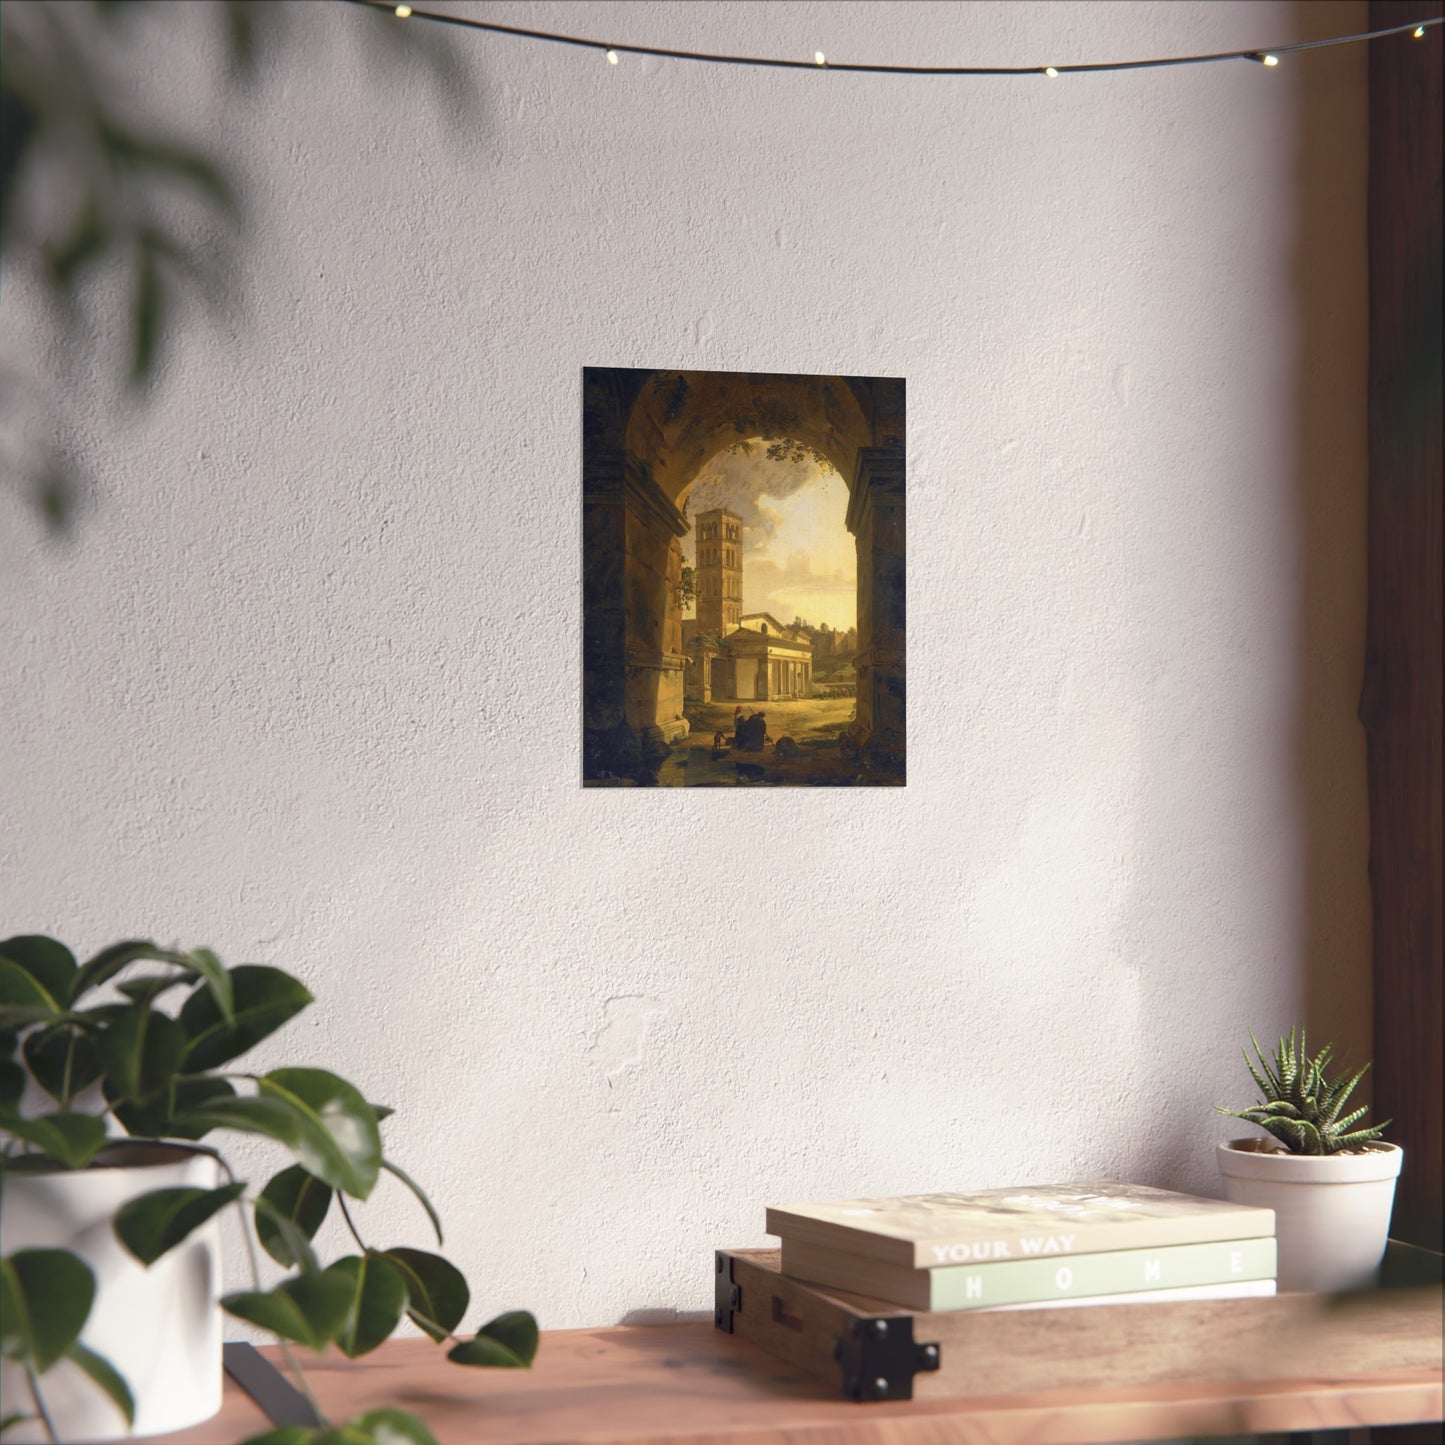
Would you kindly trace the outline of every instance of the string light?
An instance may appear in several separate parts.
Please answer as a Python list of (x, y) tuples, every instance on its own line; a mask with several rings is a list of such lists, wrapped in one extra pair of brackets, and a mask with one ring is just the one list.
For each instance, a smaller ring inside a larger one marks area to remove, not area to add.
[[(1000, 76), (1040, 74), (1056, 79), (1059, 75), (1150, 69), (1241, 60), (1276, 66), (1282, 56), (1308, 50), (1371, 41), (1408, 32), (1418, 39), (1445, 22), (1445, 16), (1386, 28), (1275, 47), (1136, 60), (1049, 66), (1032, 65), (1005, 67), (913, 65), (825, 62), (822, 52), (816, 52), (813, 62), (622, 44), (604, 49), (611, 64), (620, 53), (717, 65), (900, 75)], [(389, 0), (343, 0), (361, 7), (468, 29), (597, 51), (605, 47), (597, 40), (419, 9), (408, 5), (392, 6)]]

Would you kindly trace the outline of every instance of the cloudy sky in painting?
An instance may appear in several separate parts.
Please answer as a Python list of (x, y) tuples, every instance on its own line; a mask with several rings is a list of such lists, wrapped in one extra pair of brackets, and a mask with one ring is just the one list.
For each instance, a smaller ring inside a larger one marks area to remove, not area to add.
[[(746, 451), (720, 453), (703, 470), (687, 494), (687, 514), (691, 520), (712, 508), (725, 507), (742, 517), (744, 613), (767, 611), (786, 624), (798, 616), (808, 623), (846, 629), (856, 625), (856, 549), (845, 523), (848, 494), (845, 483), (831, 466), (806, 455), (802, 460), (773, 461), (766, 456), (767, 443), (754, 440)], [(694, 539), (691, 532), (681, 540), (687, 565), (694, 562)]]

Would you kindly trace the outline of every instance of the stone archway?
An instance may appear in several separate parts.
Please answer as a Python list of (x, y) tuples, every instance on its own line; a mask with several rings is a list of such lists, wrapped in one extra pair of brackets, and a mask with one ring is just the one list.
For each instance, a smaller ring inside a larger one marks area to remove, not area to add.
[(639, 371), (584, 369), (583, 506), (584, 777), (647, 776), (656, 757), (682, 731), (684, 666), (678, 598), (682, 560), (680, 541), (689, 525), (678, 506), (687, 487), (715, 454), (742, 438), (792, 439), (825, 454), (850, 489), (847, 525), (858, 547), (858, 723), (867, 734), (888, 728), (902, 738), (905, 719), (905, 494), (904, 389), (902, 380), (742, 373)]

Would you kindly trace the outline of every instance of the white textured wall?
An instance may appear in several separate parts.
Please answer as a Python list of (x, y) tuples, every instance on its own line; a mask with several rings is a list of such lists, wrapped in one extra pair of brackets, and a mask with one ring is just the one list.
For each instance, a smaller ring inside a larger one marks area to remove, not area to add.
[[(55, 544), (11, 492), (0, 498), (0, 923), (59, 933), (84, 950), (137, 931), (295, 970), (321, 999), (259, 1059), (330, 1065), (399, 1111), (387, 1128), (397, 1160), (432, 1188), (482, 1311), (531, 1305), (549, 1327), (614, 1321), (633, 1310), (706, 1307), (713, 1246), (760, 1243), (767, 1201), (1116, 1175), (1212, 1191), (1218, 1103), (1242, 1099), (1244, 1030), (1278, 1031), (1305, 1008), (1353, 1060), (1369, 1048), (1364, 751), (1355, 715), (1364, 622), (1364, 54), (1066, 79), (896, 79), (704, 69), (452, 33), (481, 99), (472, 123), (414, 74), (399, 78), (354, 40), (384, 19), (339, 6), (303, 5), (255, 95), (226, 92), (198, 17), (182, 6), (149, 50), (155, 113), (223, 147), (253, 196), (237, 323), (190, 325), (148, 413), (121, 412), (78, 392), (61, 398), (96, 488), (73, 543)], [(906, 791), (583, 792), (579, 785), (580, 368), (585, 364), (904, 375), (909, 395), (910, 764)], [(686, 47), (912, 62), (1041, 63), (1221, 49), (1363, 28), (1363, 5), (983, 4), (454, 4), (503, 21)], [(47, 333), (21, 289), (6, 282), (3, 343), (13, 364), (43, 366)], [(426, 1240), (407, 1195), (385, 1184), (363, 1214), (380, 1244)]]

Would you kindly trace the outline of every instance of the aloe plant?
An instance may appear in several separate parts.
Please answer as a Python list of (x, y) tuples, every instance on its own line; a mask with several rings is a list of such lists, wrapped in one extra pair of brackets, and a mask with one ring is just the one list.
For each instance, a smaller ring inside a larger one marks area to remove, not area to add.
[(1279, 1140), (1291, 1154), (1304, 1155), (1331, 1155), (1380, 1138), (1390, 1119), (1375, 1127), (1350, 1130), (1368, 1111), (1368, 1105), (1343, 1114), (1345, 1103), (1370, 1066), (1368, 1062), (1350, 1078), (1331, 1081), (1324, 1072), (1333, 1055), (1333, 1043), (1327, 1044), (1314, 1059), (1309, 1058), (1304, 1025), (1291, 1029), (1288, 1039), (1281, 1037), (1272, 1061), (1266, 1059), (1251, 1030), (1250, 1038), (1261, 1068), (1257, 1070), (1244, 1049), (1244, 1058), (1263, 1100), (1240, 1111), (1216, 1106), (1218, 1112), (1257, 1124)]
[[(123, 1246), (147, 1267), (225, 1207), (239, 1208), (252, 1260), (253, 1288), (223, 1297), (226, 1311), (277, 1336), (302, 1389), (316, 1406), (287, 1342), (361, 1356), (389, 1337), (405, 1315), (460, 1365), (528, 1367), (538, 1346), (537, 1322), (526, 1310), (502, 1313), (463, 1339), (455, 1334), (471, 1303), (462, 1273), (439, 1254), (403, 1246), (376, 1249), (362, 1239), (345, 1200), (366, 1200), (386, 1172), (416, 1196), (442, 1246), (441, 1224), (426, 1194), (384, 1152), (379, 1124), (392, 1110), (369, 1102), (345, 1078), (316, 1067), (277, 1068), (260, 1075), (237, 1070), (235, 1060), (314, 1001), (302, 983), (279, 969), (250, 963), (227, 968), (210, 949), (172, 950), (144, 941), (118, 942), (80, 965), (69, 948), (48, 936), (29, 935), (0, 940), (0, 1174), (34, 1166), (82, 1169), (118, 1138), (188, 1141), (216, 1157), (227, 1179), (219, 1189), (167, 1188), (141, 1195), (119, 1209), (112, 1226)], [(130, 1387), (111, 1364), (79, 1341), (97, 1290), (90, 1266), (65, 1249), (26, 1249), (0, 1260), (0, 1354), (21, 1363), (32, 1391), (28, 1410), (7, 1399), (0, 1429), (37, 1416), (53, 1439), (42, 1377), (62, 1358), (73, 1362), (134, 1422)], [(395, 1409), (373, 1411), (336, 1429), (317, 1408), (322, 1427), (268, 1432), (251, 1445), (307, 1445), (314, 1439), (436, 1445), (422, 1421)], [(293, 1161), (253, 1193), (205, 1138), (227, 1130), (267, 1137), (283, 1146)], [(359, 1251), (322, 1268), (310, 1243), (335, 1205)], [(250, 1242), (250, 1228), (267, 1255), (294, 1274), (263, 1290)], [(55, 1104), (24, 1113), (25, 1099), (38, 1095)], [(98, 1096), (100, 1108), (81, 1108), (81, 1096)], [(134, 976), (133, 964), (161, 965)]]

